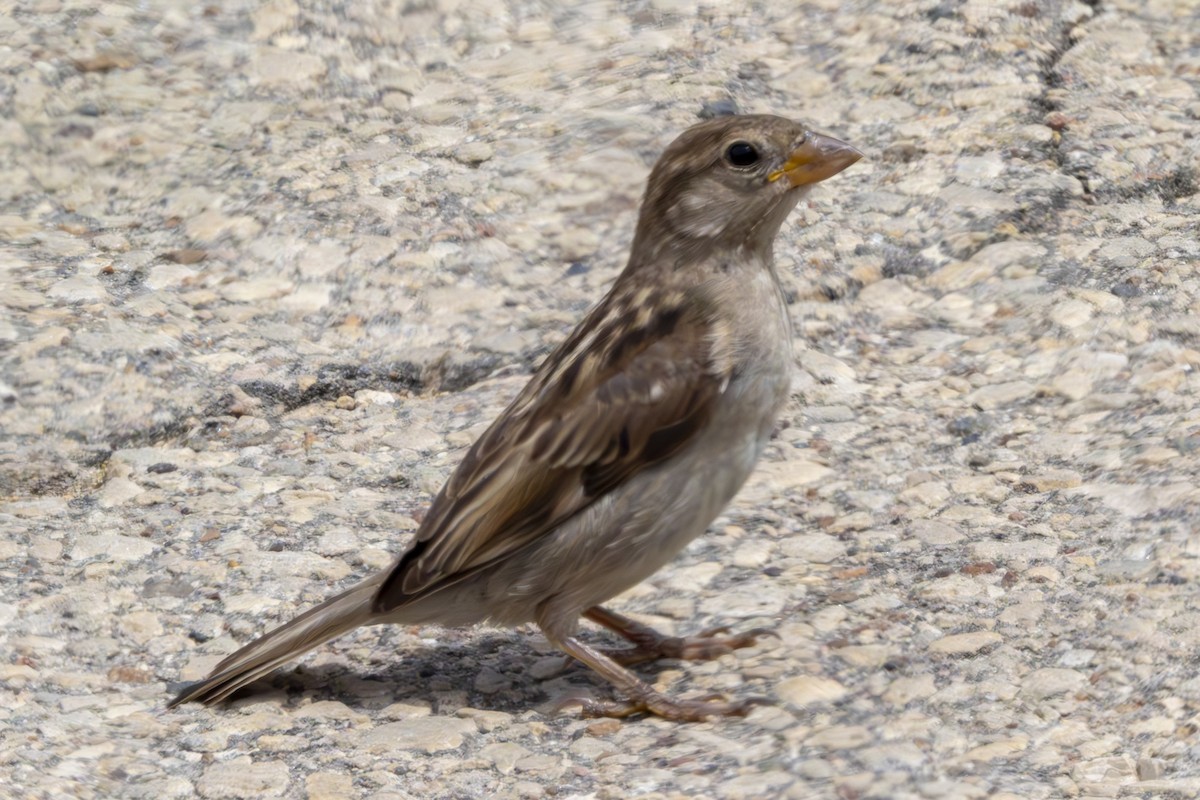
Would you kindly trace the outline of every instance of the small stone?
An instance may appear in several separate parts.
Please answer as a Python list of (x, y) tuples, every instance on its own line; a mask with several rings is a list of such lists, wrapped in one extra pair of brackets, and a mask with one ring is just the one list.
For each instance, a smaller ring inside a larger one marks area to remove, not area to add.
[(226, 300), (239, 303), (254, 303), (281, 298), (293, 292), (295, 286), (292, 281), (277, 277), (251, 280), (237, 281), (221, 287), (221, 294)]
[(1050, 469), (1036, 475), (1026, 477), (1024, 482), (1030, 484), (1039, 492), (1073, 488), (1080, 486), (1082, 482), (1080, 474), (1072, 470), (1064, 469)]
[(977, 631), (968, 633), (946, 636), (931, 643), (929, 649), (934, 652), (949, 655), (965, 655), (974, 654), (998, 644), (1004, 639), (1001, 635), (990, 631)]
[(83, 303), (95, 303), (104, 302), (110, 300), (110, 294), (97, 278), (85, 275), (78, 275), (58, 281), (45, 293), (50, 297), (70, 304)]
[(308, 775), (305, 780), (305, 787), (307, 795), (307, 800), (342, 800), (353, 795), (353, 780), (351, 775), (347, 774), (327, 772), (316, 772)]
[(958, 542), (965, 538), (956, 528), (944, 522), (933, 520), (922, 520), (914, 520), (909, 527), (909, 533), (927, 545), (942, 546), (953, 544)]
[(326, 74), (327, 66), (320, 56), (309, 53), (290, 51), (268, 46), (259, 48), (252, 60), (251, 74), (255, 76), (261, 84), (268, 87), (294, 85), (310, 85)]
[(128, 479), (119, 477), (108, 480), (99, 494), (99, 505), (103, 508), (112, 508), (120, 506), (144, 492), (143, 487)]
[(951, 497), (949, 489), (944, 481), (926, 481), (908, 488), (898, 496), (900, 500), (910, 504), (915, 503), (925, 506), (937, 508), (946, 502)]
[(200, 242), (214, 241), (227, 235), (237, 240), (245, 240), (257, 235), (262, 229), (262, 224), (249, 215), (227, 216), (216, 210), (211, 209), (199, 213), (187, 220), (185, 230), (192, 240)]
[(316, 719), (324, 721), (345, 721), (357, 724), (366, 724), (370, 722), (370, 717), (355, 710), (340, 701), (329, 700), (315, 702), (296, 710), (295, 717), (302, 719)]
[(810, 563), (825, 564), (838, 560), (845, 555), (847, 547), (843, 542), (833, 536), (822, 534), (809, 534), (788, 537), (780, 541), (779, 548), (786, 556), (800, 558)]
[(385, 724), (366, 732), (360, 739), (369, 752), (379, 754), (397, 750), (416, 750), (426, 753), (433, 753), (457, 748), (462, 744), (466, 735), (475, 734), (477, 730), (475, 724), (469, 720), (453, 717), (429, 716), (409, 719), (399, 722)]
[(153, 678), (152, 674), (147, 670), (143, 668), (130, 666), (116, 666), (111, 668), (107, 671), (106, 676), (109, 680), (115, 683), (121, 683), (140, 684), (149, 683)]
[(994, 540), (975, 542), (970, 547), (970, 555), (977, 560), (1005, 564), (1019, 564), (1054, 558), (1058, 551), (1058, 547), (1055, 542), (1037, 538), (1015, 541), (1002, 541)]
[(691, 565), (679, 566), (661, 583), (667, 588), (684, 591), (695, 590), (707, 586), (723, 569), (722, 563), (713, 561)]
[(502, 774), (508, 775), (514, 771), (518, 762), (530, 755), (530, 751), (518, 744), (511, 742), (496, 742), (486, 746), (479, 751), (480, 757), (492, 762), (493, 766)]
[(518, 25), (515, 34), (516, 40), (522, 42), (535, 42), (548, 40), (554, 38), (554, 29), (550, 21), (542, 19), (527, 19)]
[(753, 539), (744, 542), (737, 547), (732, 556), (731, 562), (734, 566), (749, 569), (756, 569), (766, 564), (771, 558), (772, 547), (770, 542), (759, 539)]
[(588, 724), (585, 729), (588, 734), (592, 736), (608, 736), (617, 733), (621, 728), (621, 722), (617, 719), (603, 719)]
[(831, 472), (830, 468), (823, 465), (801, 459), (796, 459), (782, 462), (772, 462), (761, 465), (760, 469), (771, 482), (773, 486), (783, 489), (806, 485), (820, 480)]
[(197, 791), (201, 797), (217, 800), (285, 796), (290, 780), (287, 765), (282, 761), (271, 761), (253, 762), (250, 756), (242, 756), (229, 761), (210, 765), (204, 772), (197, 784)]
[(820, 609), (810, 616), (808, 622), (818, 632), (827, 634), (836, 631), (845, 621), (848, 617), (848, 610), (843, 605), (833, 605)]
[(833, 750), (850, 750), (871, 742), (873, 738), (871, 733), (866, 727), (853, 725), (836, 725), (818, 731), (805, 740), (805, 744), (812, 747), (821, 747)]
[(909, 769), (919, 768), (927, 759), (927, 755), (923, 749), (913, 742), (907, 741), (900, 741), (864, 748), (856, 752), (856, 758), (866, 766), (875, 770), (880, 771), (891, 768), (902, 767)]
[(1138, 781), (1158, 780), (1164, 777), (1166, 770), (1166, 763), (1161, 759), (1149, 757), (1138, 758), (1136, 768)]
[(1016, 264), (1034, 264), (1046, 255), (1046, 248), (1038, 243), (1009, 240), (986, 246), (966, 261), (952, 263), (942, 268), (929, 277), (928, 283), (936, 288), (950, 290), (961, 290), (992, 277), (1004, 269)]
[(475, 677), (473, 684), (474, 688), (482, 694), (493, 694), (512, 688), (512, 682), (510, 678), (490, 667), (484, 667)]
[(1026, 579), (1036, 582), (1054, 584), (1062, 580), (1062, 574), (1057, 569), (1049, 565), (1037, 565), (1029, 569), (1025, 574)]
[(299, 9), (295, 0), (272, 0), (258, 7), (250, 16), (254, 26), (252, 38), (257, 41), (265, 41), (282, 32), (292, 29), (298, 25)]
[(1057, 304), (1050, 312), (1050, 318), (1057, 324), (1067, 328), (1074, 328), (1084, 324), (1090, 320), (1094, 312), (1093, 307), (1087, 303), (1077, 299), (1070, 299)]
[(338, 397), (335, 404), (338, 409), (345, 410), (352, 410), (356, 408), (356, 403), (355, 398), (347, 395), (343, 395)]
[(979, 597), (985, 590), (979, 579), (970, 577), (960, 574), (954, 574), (949, 576), (931, 581), (917, 591), (924, 597), (949, 602), (954, 602)]
[(163, 253), (163, 258), (176, 264), (185, 265), (195, 264), (205, 260), (208, 256), (208, 251), (196, 248), (186, 248), (184, 249), (174, 250)]
[(739, 113), (736, 101), (730, 98), (723, 98), (704, 102), (697, 116), (701, 119), (711, 119), (717, 117), (735, 115)]
[(850, 665), (863, 668), (873, 669), (880, 668), (890, 660), (893, 655), (893, 648), (888, 645), (851, 645), (834, 650), (833, 654)]
[(932, 695), (936, 692), (933, 676), (929, 674), (913, 676), (906, 676), (894, 679), (882, 696), (884, 700), (894, 705), (902, 707), (916, 700), (924, 699)]
[(1120, 755), (1083, 760), (1078, 763), (1071, 769), (1072, 778), (1081, 782), (1102, 784), (1110, 781), (1120, 783), (1133, 778), (1137, 775), (1138, 763), (1128, 756)]
[(150, 268), (145, 280), (145, 286), (150, 289), (157, 290), (176, 288), (187, 284), (196, 278), (197, 271), (181, 264), (157, 264)]
[(41, 226), (37, 223), (16, 215), (5, 215), (0, 215), (0, 236), (9, 242), (18, 243), (27, 242), (33, 235), (42, 230)]
[(843, 685), (832, 679), (815, 676), (804, 675), (787, 679), (776, 685), (776, 694), (785, 702), (798, 706), (804, 706), (835, 703), (847, 695), (847, 691)]
[(93, 56), (72, 59), (72, 64), (81, 72), (107, 72), (119, 69), (127, 69), (135, 65), (138, 60), (133, 54), (122, 52), (114, 52), (110, 51), (99, 53)]
[(512, 723), (513, 719), (512, 715), (503, 712), (463, 707), (455, 712), (457, 716), (468, 719), (473, 720), (478, 730), (485, 733), (506, 728)]
[(961, 157), (956, 161), (954, 169), (956, 177), (960, 180), (967, 182), (989, 182), (1003, 174), (1004, 170), (1004, 161), (999, 152), (993, 152), (983, 156), (969, 156)]
[(761, 800), (761, 798), (780, 797), (786, 796), (785, 788), (795, 782), (795, 777), (780, 769), (749, 772), (726, 781), (720, 785), (719, 796), (731, 800)]
[(534, 753), (521, 758), (515, 765), (518, 772), (549, 772), (562, 771), (557, 769), (560, 764), (560, 756), (547, 753)]
[(453, 149), (451, 153), (454, 159), (462, 163), (472, 166), (476, 166), (491, 159), (494, 154), (493, 146), (486, 142), (477, 141), (463, 144)]
[(1018, 736), (1012, 738), (1001, 740), (976, 747), (963, 754), (958, 760), (962, 762), (972, 761), (979, 762), (991, 761), (1010, 757), (1027, 749), (1030, 740), (1025, 736)]
[(141, 645), (162, 634), (164, 630), (158, 615), (148, 611), (135, 611), (119, 616), (119, 628), (124, 635), (137, 644)]
[(1052, 668), (1042, 668), (1032, 672), (1021, 681), (1020, 694), (1025, 697), (1037, 700), (1048, 698), (1079, 690), (1087, 684), (1087, 676), (1083, 673), (1074, 669)]
[(1051, 382), (1051, 387), (1056, 393), (1073, 401), (1081, 400), (1091, 394), (1094, 384), (1092, 375), (1087, 371), (1080, 369), (1069, 369), (1054, 377)]
[(394, 405), (396, 401), (396, 397), (393, 393), (375, 390), (364, 389), (356, 392), (354, 396), (354, 400), (357, 406), (387, 406)]
[(71, 553), (72, 560), (87, 560), (104, 554), (110, 559), (124, 561), (136, 561), (148, 555), (155, 550), (156, 546), (151, 539), (113, 534), (98, 534), (100, 535), (79, 536)]
[(967, 395), (966, 400), (979, 409), (985, 411), (1010, 406), (1026, 400), (1032, 399), (1037, 393), (1037, 387), (1025, 381), (1012, 381), (1010, 382), (987, 385), (976, 390)]
[(1139, 261), (1152, 255), (1156, 248), (1152, 243), (1140, 237), (1118, 237), (1107, 240), (1096, 253), (1097, 257), (1115, 267), (1127, 268), (1136, 266)]
[(530, 665), (528, 669), (529, 675), (537, 680), (545, 680), (555, 676), (563, 672), (568, 663), (568, 659), (563, 656), (556, 656), (552, 655), (539, 658)]

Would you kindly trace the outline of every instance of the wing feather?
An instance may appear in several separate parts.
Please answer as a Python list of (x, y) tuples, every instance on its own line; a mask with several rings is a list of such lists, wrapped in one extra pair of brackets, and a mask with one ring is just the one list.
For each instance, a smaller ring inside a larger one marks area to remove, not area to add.
[(612, 293), (541, 367), (522, 392), (470, 449), (434, 501), (413, 542), (380, 587), (374, 605), (376, 612), (387, 612), (458, 581), (534, 541), (640, 471), (677, 453), (701, 430), (730, 377), (728, 329), (714, 315), (700, 288), (676, 295), (633, 293), (639, 307), (623, 306)]

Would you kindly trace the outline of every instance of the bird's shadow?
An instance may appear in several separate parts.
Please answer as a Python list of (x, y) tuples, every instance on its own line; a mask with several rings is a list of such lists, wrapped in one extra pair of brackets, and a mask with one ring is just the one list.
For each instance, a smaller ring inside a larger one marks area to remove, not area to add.
[[(434, 644), (393, 643), (386, 631), (372, 647), (371, 661), (380, 664), (378, 669), (367, 670), (337, 663), (283, 667), (237, 691), (226, 702), (230, 704), (262, 700), (268, 695), (282, 691), (288, 698), (312, 701), (337, 701), (357, 710), (369, 711), (400, 703), (429, 707), (435, 713), (448, 713), (463, 707), (511, 713), (537, 709), (552, 710), (573, 698), (592, 697), (609, 699), (614, 696), (612, 686), (585, 666), (556, 650), (536, 649), (534, 637), (516, 632), (488, 632)], [(651, 678), (664, 665), (655, 661), (637, 665), (636, 674)], [(608, 647), (619, 647), (621, 643), (600, 635), (583, 637)], [(550, 661), (556, 659), (561, 663), (557, 668)]]

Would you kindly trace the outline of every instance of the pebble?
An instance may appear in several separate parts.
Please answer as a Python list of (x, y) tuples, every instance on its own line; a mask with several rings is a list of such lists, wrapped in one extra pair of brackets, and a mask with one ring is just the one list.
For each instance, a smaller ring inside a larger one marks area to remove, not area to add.
[(916, 676), (897, 678), (890, 683), (882, 696), (884, 700), (894, 705), (902, 707), (912, 702), (924, 699), (934, 694), (936, 689), (932, 675), (925, 674)]
[(78, 561), (101, 557), (114, 560), (133, 562), (142, 559), (155, 550), (156, 546), (152, 540), (114, 534), (102, 534), (78, 538), (71, 552), (71, 559)]
[(423, 753), (434, 753), (454, 749), (463, 744), (465, 736), (476, 733), (476, 726), (472, 721), (452, 717), (431, 716), (408, 719), (379, 726), (353, 738), (370, 753), (379, 754), (396, 750), (416, 750)]
[(505, 775), (511, 774), (515, 770), (518, 763), (530, 755), (530, 751), (524, 747), (513, 742), (497, 742), (486, 746), (480, 750), (480, 757), (490, 761), (498, 772)]
[(351, 775), (328, 772), (314, 772), (305, 777), (305, 789), (307, 800), (340, 800), (353, 795), (353, 779)]
[(1001, 643), (1004, 639), (1001, 635), (991, 631), (978, 631), (947, 636), (930, 643), (929, 649), (936, 653), (948, 655), (973, 655), (987, 648), (993, 647)]
[(830, 750), (844, 750), (859, 747), (871, 741), (873, 737), (869, 730), (863, 726), (845, 725), (835, 725), (816, 731), (804, 741), (808, 747)]
[(290, 783), (289, 769), (283, 761), (253, 761), (250, 756), (240, 756), (229, 761), (213, 764), (205, 769), (196, 786), (199, 796), (216, 800), (267, 797), (285, 797)]
[(797, 706), (821, 705), (835, 703), (846, 696), (847, 690), (843, 685), (834, 680), (817, 676), (804, 675), (786, 679), (778, 684), (775, 689), (776, 694), (785, 702)]
[(846, 553), (846, 546), (837, 539), (831, 536), (820, 534), (792, 536), (778, 544), (780, 551), (786, 556), (799, 558), (810, 563), (827, 564), (838, 560)]
[(994, 761), (1000, 759), (1007, 759), (1026, 750), (1029, 745), (1029, 737), (1019, 736), (992, 742), (976, 747), (963, 754), (960, 758), (962, 762)]
[(1047, 667), (1039, 669), (1032, 672), (1021, 681), (1020, 694), (1035, 700), (1043, 699), (1075, 691), (1082, 688), (1087, 682), (1087, 676), (1079, 670)]

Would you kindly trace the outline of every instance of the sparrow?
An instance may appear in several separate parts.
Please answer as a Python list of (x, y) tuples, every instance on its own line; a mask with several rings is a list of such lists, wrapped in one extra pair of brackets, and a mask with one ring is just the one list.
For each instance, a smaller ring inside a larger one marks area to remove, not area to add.
[[(433, 501), (408, 547), (391, 566), (253, 641), (220, 662), (208, 677), (181, 690), (168, 707), (194, 701), (215, 704), (289, 660), (358, 626), (392, 623), (464, 626), (486, 621), (508, 627), (534, 622), (551, 643), (611, 682), (624, 699), (579, 701), (586, 717), (652, 713), (677, 722), (748, 713), (754, 702), (716, 698), (682, 699), (654, 689), (627, 666), (653, 658), (706, 659), (752, 644), (763, 630), (728, 636), (723, 628), (693, 637), (669, 637), (601, 605), (654, 573), (705, 529), (746, 481), (763, 450), (789, 394), (793, 357), (790, 317), (773, 260), (773, 243), (786, 217), (813, 185), (844, 170), (863, 156), (856, 148), (797, 122), (771, 115), (735, 115), (711, 119), (688, 129), (669, 145), (650, 173), (628, 263), (605, 296), (542, 364), (519, 394), (469, 450)], [(577, 638), (581, 619), (587, 619), (631, 641), (632, 648), (605, 650)]]

